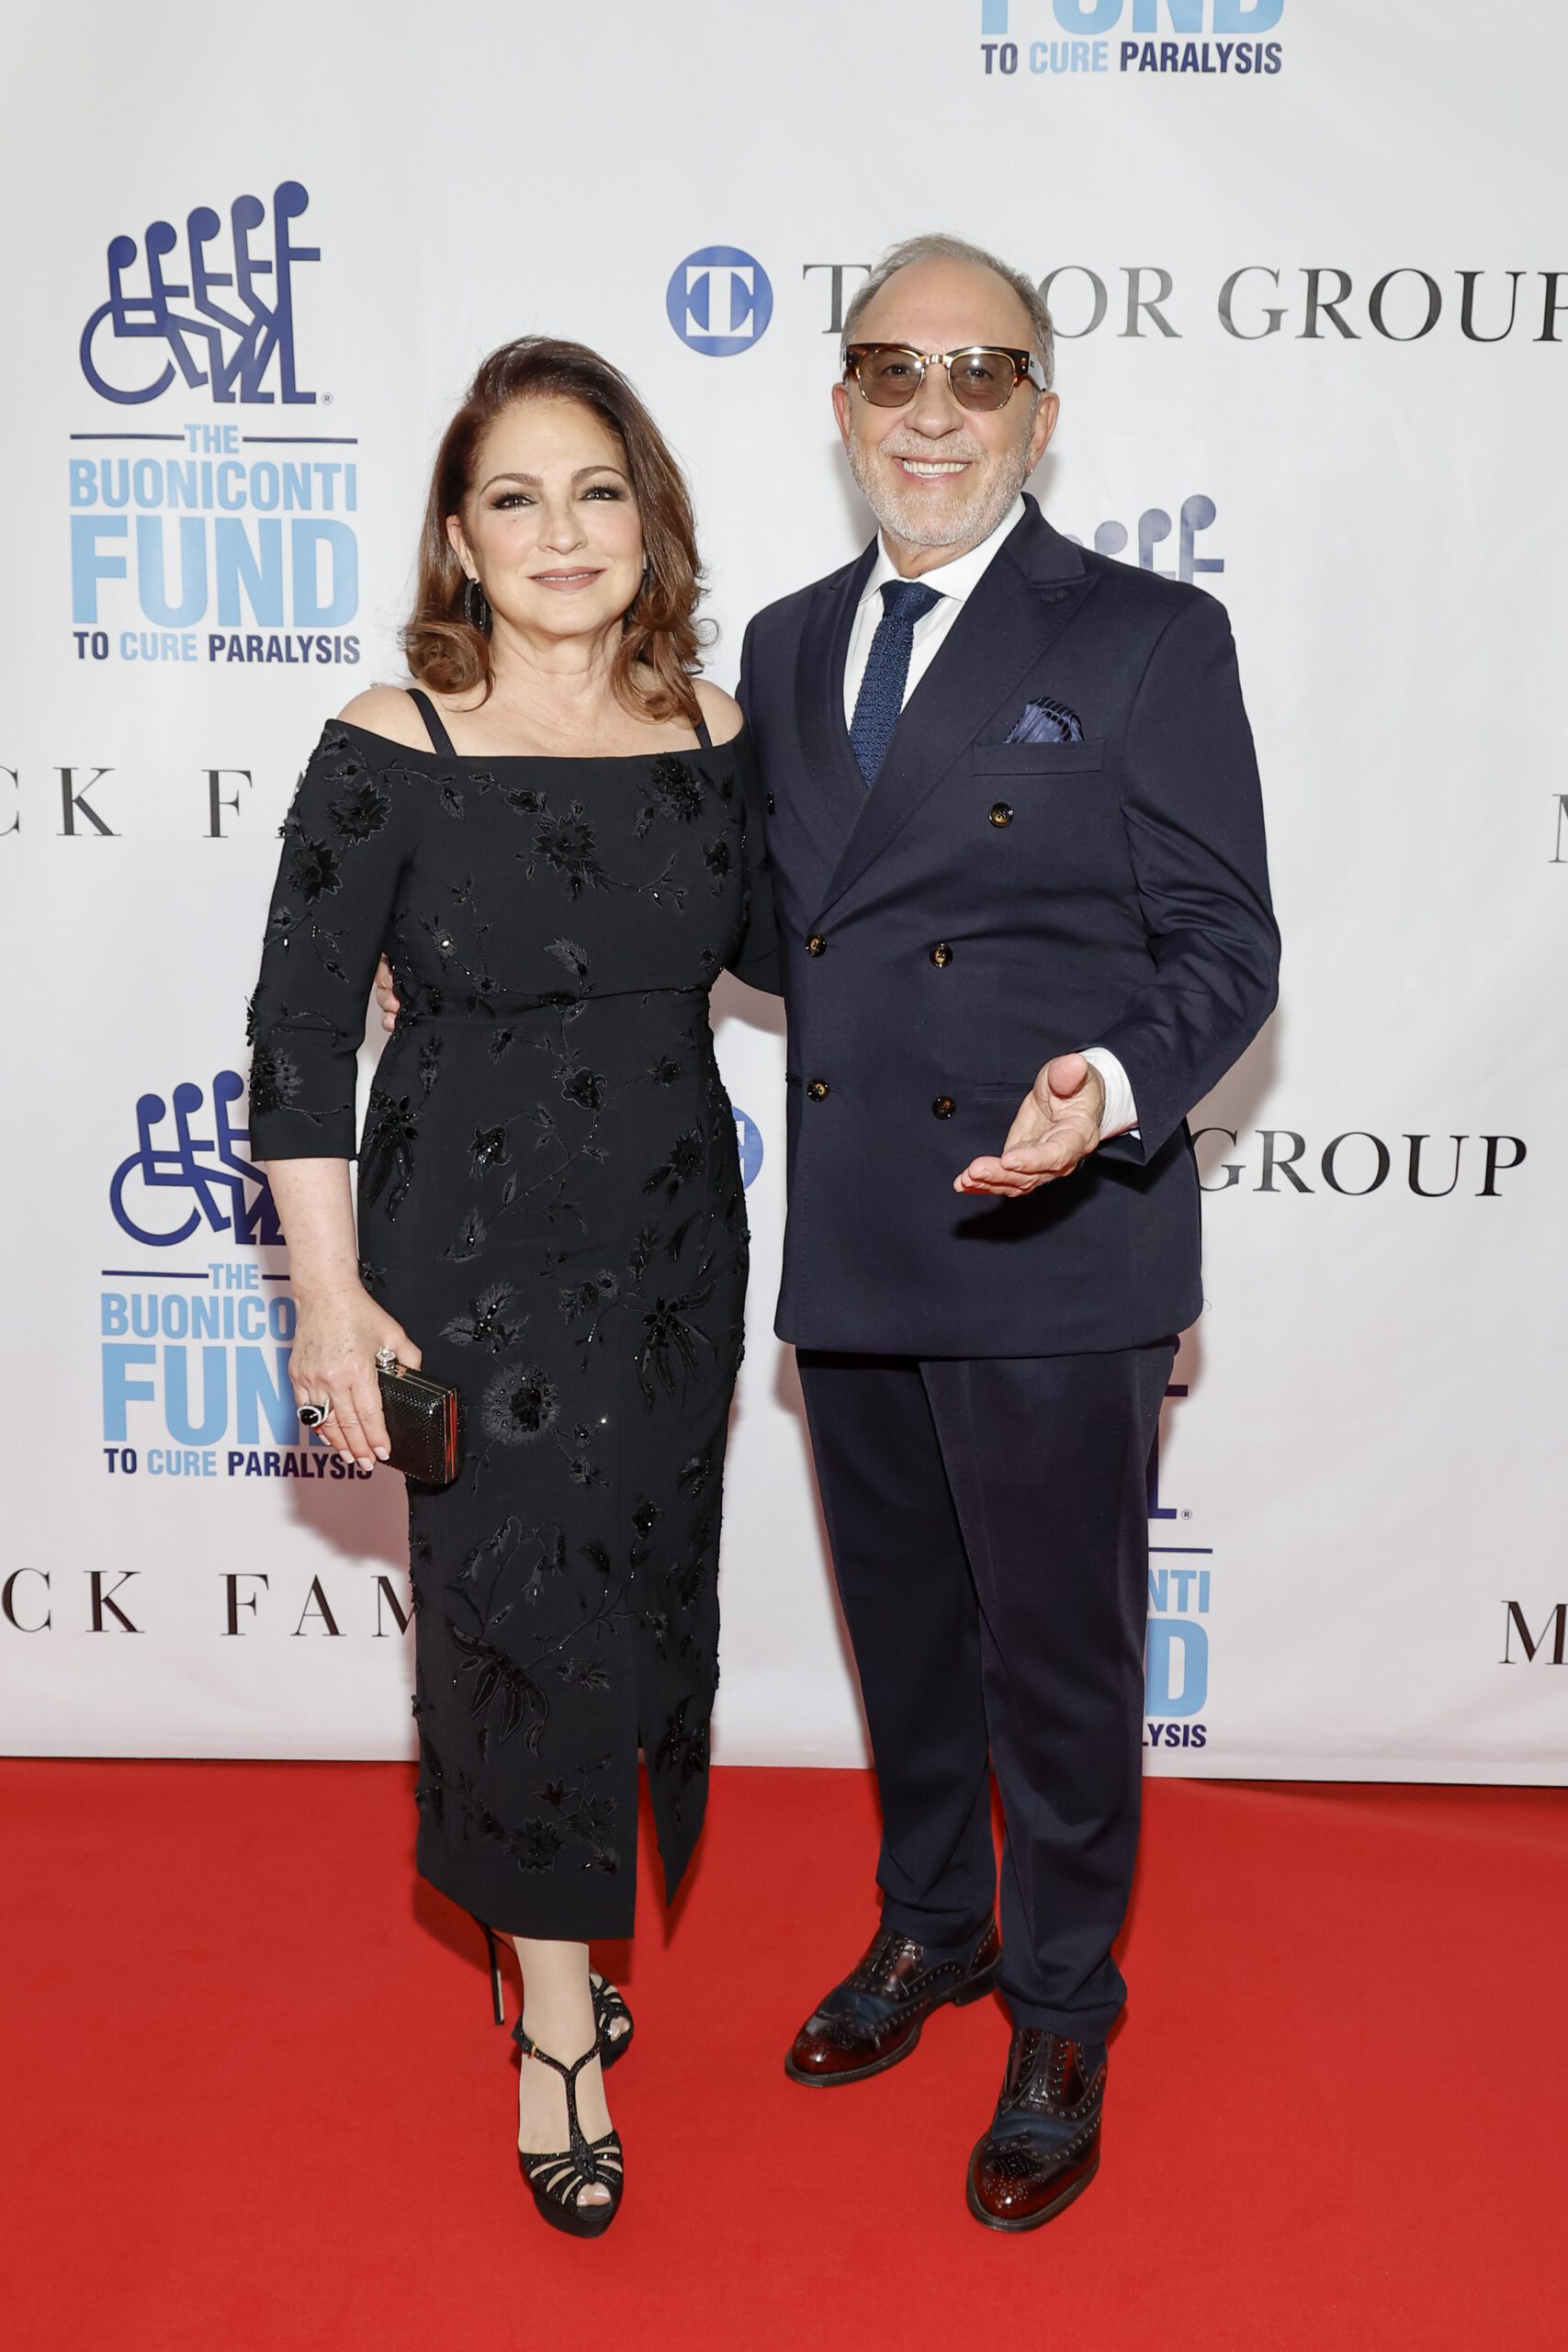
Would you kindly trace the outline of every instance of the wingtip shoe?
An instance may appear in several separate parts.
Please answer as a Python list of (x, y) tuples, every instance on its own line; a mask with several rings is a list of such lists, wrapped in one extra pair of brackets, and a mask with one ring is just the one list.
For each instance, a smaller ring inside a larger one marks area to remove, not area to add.
[(785, 2061), (786, 2073), (798, 2082), (832, 2086), (860, 2081), (892, 2067), (914, 2051), (928, 2015), (942, 2005), (964, 2006), (984, 1996), (995, 1984), (1000, 1956), (999, 1936), (993, 1919), (976, 1943), (955, 1956), (887, 1929), (880, 1929), (854, 1971), (827, 1996), (799, 2031)]
[(1018, 2028), (1013, 2032), (1002, 2090), (990, 2128), (975, 2147), (969, 2162), (966, 2194), (969, 2210), (979, 2222), (996, 2230), (1017, 2232), (1036, 2228), (1066, 2209), (1091, 2183), (1100, 2164), (1101, 2114), (1107, 2066), (1104, 2050), (1043, 2030)]

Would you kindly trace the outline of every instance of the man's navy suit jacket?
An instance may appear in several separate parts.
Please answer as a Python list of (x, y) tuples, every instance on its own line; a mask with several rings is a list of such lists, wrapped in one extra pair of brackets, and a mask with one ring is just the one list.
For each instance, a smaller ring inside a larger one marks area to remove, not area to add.
[[(1120, 1349), (1176, 1334), (1201, 1312), (1199, 1192), (1186, 1115), (1243, 1052), (1274, 1004), (1278, 957), (1258, 773), (1225, 610), (1206, 594), (1079, 549), (1050, 527), (1031, 498), (908, 702), (873, 789), (863, 785), (843, 719), (843, 679), (852, 624), (875, 552), (761, 612), (747, 630), (739, 693), (761, 760), (779, 918), (787, 1018), (788, 1214), (777, 1330), (808, 1348), (934, 1356), (1027, 1356)], [(996, 1153), (1043, 1062), (1092, 1044), (1117, 1054), (1135, 1092), (1139, 1131), (1104, 1145), (1072, 1175), (1015, 1203), (954, 1193), (953, 1180), (975, 1155)], [(1025, 703), (1046, 694), (1079, 716), (1083, 742), (1006, 742)]]

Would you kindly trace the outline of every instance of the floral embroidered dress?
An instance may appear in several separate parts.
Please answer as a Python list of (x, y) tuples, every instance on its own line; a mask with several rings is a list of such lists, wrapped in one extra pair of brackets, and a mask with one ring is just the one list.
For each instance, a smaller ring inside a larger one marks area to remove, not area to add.
[(722, 967), (777, 990), (772, 888), (750, 738), (693, 752), (590, 759), (457, 757), (422, 696), (437, 750), (416, 752), (339, 721), (326, 727), (289, 814), (253, 1011), (252, 1138), (258, 1159), (355, 1156), (355, 1060), (376, 959), (387, 948), (403, 1008), (376, 1075), (358, 1154), (359, 1243), (364, 1283), (422, 1348), (425, 1372), (459, 1388), (464, 1465), (449, 1488), (410, 1487), (422, 1874), (479, 1917), (505, 1932), (577, 1939), (628, 1933), (634, 1907), (637, 1751), (644, 1749), (668, 1889), (677, 1884), (702, 1826), (716, 1661), (716, 1571), (727, 1418), (741, 1348), (748, 1240), (733, 1116), (714, 1060), (707, 992)]

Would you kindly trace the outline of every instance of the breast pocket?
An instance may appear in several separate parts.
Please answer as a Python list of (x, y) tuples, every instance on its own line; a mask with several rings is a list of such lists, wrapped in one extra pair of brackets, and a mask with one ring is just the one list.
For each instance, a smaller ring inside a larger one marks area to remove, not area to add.
[(971, 748), (964, 799), (966, 832), (984, 844), (993, 881), (1014, 876), (1020, 887), (1102, 890), (1124, 888), (1127, 877), (1127, 847), (1115, 771), (1107, 769), (1107, 744), (1102, 739), (1080, 742), (977, 744)]
[(1089, 774), (1104, 768), (1106, 747), (1104, 739), (1074, 741), (976, 744), (971, 751), (971, 767), (975, 775), (1025, 781), (1036, 776), (1043, 780)]

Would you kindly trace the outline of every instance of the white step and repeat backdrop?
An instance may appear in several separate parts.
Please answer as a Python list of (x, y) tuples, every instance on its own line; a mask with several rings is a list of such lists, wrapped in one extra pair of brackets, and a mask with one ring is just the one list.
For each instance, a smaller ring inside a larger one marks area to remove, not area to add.
[[(843, 474), (827, 400), (843, 300), (887, 242), (937, 226), (996, 245), (1047, 284), (1059, 323), (1063, 425), (1036, 488), (1056, 526), (1121, 560), (1201, 583), (1230, 607), (1260, 749), (1287, 956), (1281, 1013), (1201, 1111), (1209, 1312), (1180, 1351), (1152, 1492), (1148, 1768), (1175, 1773), (1556, 1781), (1568, 1756), (1562, 1265), (1568, 791), (1560, 691), (1568, 262), (1557, 102), (1568, 68), (1568, 17), (1548, 0), (696, 0), (474, 3), (450, 22), (405, 1), (280, 0), (262, 15), (97, 0), (12, 29), (6, 243), (5, 695), (0, 715), (6, 1301), (0, 1740), (17, 1752), (398, 1757), (410, 1742), (400, 1482), (344, 1479), (299, 1438), (284, 1376), (292, 1311), (275, 1219), (247, 1159), (243, 1022), (282, 814), (321, 721), (371, 680), (389, 680), (432, 446), (481, 354), (525, 329), (584, 338), (632, 373), (691, 469), (720, 629), (712, 672), (731, 684), (746, 616), (854, 552), (869, 525)], [(859, 1762), (863, 1735), (821, 1545), (791, 1360), (769, 1337), (784, 1208), (781, 1037), (768, 1006), (728, 982), (715, 1017), (745, 1144), (756, 1266), (726, 1523), (719, 1755), (730, 1761)]]

